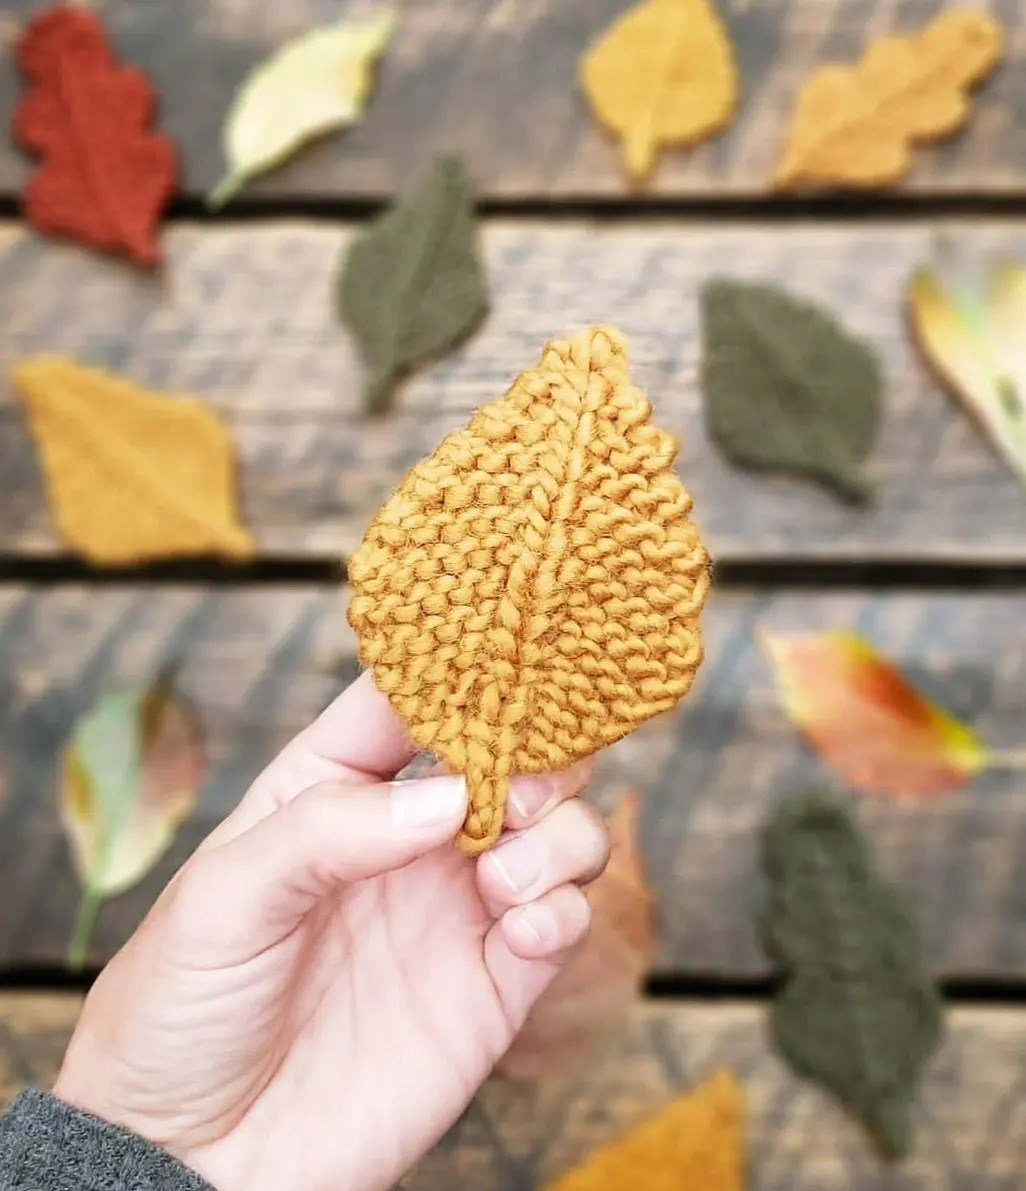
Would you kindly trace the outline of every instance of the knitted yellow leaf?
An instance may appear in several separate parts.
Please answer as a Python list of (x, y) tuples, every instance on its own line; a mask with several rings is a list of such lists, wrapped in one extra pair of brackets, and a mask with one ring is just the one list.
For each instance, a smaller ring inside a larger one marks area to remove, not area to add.
[(776, 185), (843, 183), (855, 186), (876, 186), (896, 181), (909, 167), (911, 146), (918, 141), (943, 137), (957, 130), (969, 116), (968, 89), (991, 70), (1001, 54), (1002, 28), (989, 14), (974, 10), (951, 10), (941, 14), (922, 30), (905, 36), (883, 37), (871, 42), (855, 66), (832, 65), (819, 69), (800, 90), (784, 157), (774, 179)]
[(643, 1188), (647, 1191), (742, 1191), (744, 1183), (744, 1093), (731, 1071), (721, 1071), (688, 1094), (681, 1096), (620, 1140), (597, 1149), (581, 1165), (550, 1184), (546, 1191), (624, 1191), (628, 1188)]
[(49, 500), (60, 529), (70, 543), (96, 564), (116, 565), (177, 556), (215, 554), (241, 559), (253, 554), (252, 539), (237, 521), (233, 449), (229, 434), (216, 414), (199, 400), (146, 390), (121, 377), (58, 356), (40, 356), (19, 364), (12, 374), (41, 457)]
[(520, 374), (503, 399), (480, 408), (466, 428), (446, 438), (433, 455), (413, 468), (369, 528), (348, 569), (354, 592), (348, 615), (358, 635), (360, 656), (422, 747), (432, 750), (468, 780), (471, 808), (459, 842), (468, 853), (486, 849), (502, 830), (508, 780), (512, 774), (561, 769), (624, 735), (644, 719), (669, 708), (687, 692), (701, 658), (698, 617), (709, 583), (707, 554), (689, 517), (691, 498), (672, 472), (676, 441), (649, 423), (650, 403), (629, 379), (624, 341), (615, 330), (594, 328), (545, 346), (539, 366)]
[(621, 139), (626, 170), (634, 180), (644, 179), (654, 167), (659, 146), (697, 143), (722, 128), (733, 114), (737, 100), (737, 74), (731, 42), (711, 0), (644, 0), (619, 17), (586, 52), (581, 63), (581, 85), (598, 120)]

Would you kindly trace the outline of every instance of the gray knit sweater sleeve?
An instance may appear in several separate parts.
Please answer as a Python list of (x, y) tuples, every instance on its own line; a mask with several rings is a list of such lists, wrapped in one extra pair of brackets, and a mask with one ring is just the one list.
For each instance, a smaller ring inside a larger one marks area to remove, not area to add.
[(34, 1089), (20, 1093), (5, 1115), (0, 1116), (0, 1191), (212, 1191), (210, 1185), (170, 1155), (133, 1134), (69, 1106), (46, 1093)]

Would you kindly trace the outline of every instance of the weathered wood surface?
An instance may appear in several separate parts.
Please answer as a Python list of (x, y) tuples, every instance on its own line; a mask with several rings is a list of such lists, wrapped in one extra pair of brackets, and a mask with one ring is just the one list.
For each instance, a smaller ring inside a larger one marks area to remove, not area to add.
[[(357, 670), (341, 592), (313, 586), (220, 589), (120, 586), (0, 590), (0, 966), (61, 963), (78, 895), (54, 805), (56, 758), (77, 714), (105, 691), (145, 680), (171, 662), (205, 725), (212, 764), (199, 809), (153, 877), (103, 910), (92, 958), (102, 960), (130, 933), (174, 868), (236, 801), (260, 768)], [(678, 711), (649, 724), (605, 756), (593, 795), (606, 806), (628, 785), (644, 792), (643, 847), (660, 908), (658, 974), (745, 977), (768, 971), (757, 935), (757, 914), (763, 895), (759, 856), (761, 824), (778, 800), (830, 777), (783, 716), (753, 632), (760, 623), (781, 631), (850, 626), (863, 632), (954, 712), (968, 718), (994, 747), (1022, 746), (1026, 717), (1026, 658), (1021, 647), (1026, 594), (771, 594), (716, 591), (704, 622), (709, 655), (693, 694)], [(950, 977), (1022, 978), (1026, 973), (1022, 869), (1026, 855), (1026, 802), (1021, 774), (996, 772), (980, 778), (966, 791), (912, 805), (865, 798), (857, 806), (887, 874), (910, 890), (933, 968)]]
[[(628, 0), (400, 0), (401, 25), (383, 61), (376, 92), (361, 126), (313, 146), (249, 193), (282, 197), (381, 196), (407, 185), (438, 150), (465, 152), (485, 194), (510, 200), (543, 196), (622, 198), (629, 193), (613, 143), (590, 117), (577, 82), (577, 59), (593, 37), (628, 6)], [(760, 194), (766, 190), (801, 82), (821, 63), (855, 60), (869, 36), (911, 30), (949, 5), (939, 0), (718, 0), (736, 46), (743, 90), (738, 120), (722, 137), (691, 150), (667, 153), (650, 187), (636, 196)], [(261, 0), (97, 1), (121, 52), (150, 72), (161, 98), (161, 124), (180, 146), (184, 190), (192, 196), (206, 193), (222, 173), (221, 127), (238, 86), (250, 68), (287, 37), (340, 14), (336, 0), (268, 4)], [(1026, 187), (1026, 21), (1020, 0), (992, 0), (989, 7), (1006, 25), (1008, 48), (1004, 65), (979, 91), (968, 127), (951, 142), (922, 149), (903, 189), (915, 192), (1022, 192)], [(19, 189), (29, 168), (21, 153), (5, 140), (0, 145), (0, 192)], [(17, 74), (8, 54), (0, 66), (0, 122), (6, 127), (18, 92)], [(3, 33), (12, 41), (20, 21), (43, 6), (41, 0), (7, 0)], [(369, 0), (346, 7), (353, 15), (373, 7)]]
[[(532, 1191), (661, 1106), (665, 1100), (723, 1067), (733, 1068), (745, 1087), (748, 1114), (746, 1142), (750, 1191), (1017, 1191), (1026, 1167), (1026, 1100), (1023, 1077), (1026, 1066), (1026, 1012), (965, 1008), (951, 1012), (947, 1038), (928, 1072), (919, 1101), (916, 1147), (909, 1159), (890, 1169), (879, 1161), (857, 1126), (820, 1090), (796, 1080), (770, 1050), (765, 1035), (765, 1008), (750, 1003), (698, 1004), (685, 1002), (639, 1005), (628, 1037), (569, 1088), (540, 1096), (494, 1080), (487, 1084), (461, 1121), (401, 1184), (403, 1191), (454, 1191), (471, 1186), (480, 1191)], [(50, 1084), (79, 1007), (78, 998), (51, 994), (0, 994), (0, 1104), (25, 1083)]]
[[(239, 448), (244, 512), (265, 555), (339, 558), (351, 550), (395, 481), (479, 403), (500, 396), (518, 371), (534, 362), (545, 339), (596, 320), (618, 324), (631, 338), (636, 377), (653, 395), (659, 419), (685, 438), (680, 470), (696, 497), (696, 513), (717, 557), (1026, 560), (1026, 498), (962, 411), (931, 380), (908, 342), (902, 314), (902, 291), (912, 266), (929, 256), (935, 232), (956, 229), (966, 250), (1026, 255), (1026, 220), (967, 224), (737, 227), (652, 222), (632, 225), (489, 223), (484, 236), (495, 306), (485, 328), (465, 349), (424, 370), (400, 389), (394, 414), (376, 421), (361, 414), (359, 361), (333, 310), (332, 285), (339, 256), (353, 229), (298, 222), (246, 224), (215, 229), (178, 226), (168, 236), (169, 262), (161, 278), (148, 278), (74, 248), (46, 244), (13, 223), (0, 227), (0, 464), (0, 553), (50, 554), (58, 548), (28, 433), (7, 378), (13, 362), (27, 354), (59, 350), (123, 372), (143, 383), (202, 394), (225, 416)], [(887, 414), (873, 466), (880, 482), (876, 507), (853, 510), (809, 483), (736, 471), (719, 458), (705, 436), (699, 388), (698, 289), (714, 274), (776, 280), (825, 303), (881, 352), (887, 375)]]

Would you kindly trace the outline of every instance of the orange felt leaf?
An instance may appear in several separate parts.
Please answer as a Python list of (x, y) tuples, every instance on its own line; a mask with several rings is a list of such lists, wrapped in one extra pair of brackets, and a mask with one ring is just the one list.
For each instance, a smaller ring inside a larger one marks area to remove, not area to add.
[(672, 1102), (620, 1140), (596, 1149), (583, 1163), (549, 1185), (546, 1191), (625, 1191), (636, 1188), (646, 1191), (742, 1191), (744, 1184), (744, 1095), (733, 1073), (724, 1070)]
[(773, 666), (786, 712), (827, 760), (857, 788), (874, 794), (920, 795), (959, 786), (988, 766), (988, 750), (967, 726), (930, 701), (858, 634), (842, 631), (796, 636), (779, 636), (763, 630), (761, 643)]
[(817, 70), (799, 90), (785, 152), (774, 179), (776, 186), (839, 184), (869, 187), (895, 182), (908, 169), (914, 144), (950, 135), (965, 123), (969, 114), (968, 89), (993, 69), (1002, 51), (1002, 29), (998, 22), (983, 11), (954, 9), (942, 13), (922, 29), (906, 35), (881, 37), (871, 41), (855, 65), (826, 65)]
[(605, 872), (587, 889), (592, 908), (591, 931), (542, 996), (498, 1070), (514, 1080), (531, 1081), (571, 1074), (601, 1046), (616, 1040), (640, 994), (654, 948), (653, 896), (645, 880), (637, 839), (639, 796), (633, 791), (626, 794), (608, 819), (613, 854)]
[(49, 501), (63, 535), (92, 562), (108, 565), (129, 564), (148, 559), (207, 554), (243, 559), (253, 554), (252, 538), (239, 524), (236, 510), (234, 455), (229, 433), (215, 412), (198, 399), (146, 390), (123, 378), (59, 356), (40, 356), (19, 364), (13, 374), (43, 466)]

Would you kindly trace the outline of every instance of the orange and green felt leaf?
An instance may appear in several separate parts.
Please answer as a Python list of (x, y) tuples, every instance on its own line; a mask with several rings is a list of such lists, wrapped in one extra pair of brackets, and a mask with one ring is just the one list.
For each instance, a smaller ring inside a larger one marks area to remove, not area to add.
[(545, 1191), (623, 1191), (639, 1187), (647, 1191), (742, 1191), (744, 1184), (744, 1092), (733, 1074), (725, 1069), (673, 1101), (621, 1139), (596, 1149), (581, 1165), (551, 1183)]
[(895, 667), (858, 634), (846, 630), (794, 636), (778, 635), (762, 630), (762, 644), (773, 667), (786, 713), (815, 747), (855, 788), (872, 794), (923, 795), (960, 786), (989, 765), (989, 752), (971, 729), (925, 697)]
[(983, 262), (975, 267), (959, 268), (957, 262), (943, 258), (936, 267), (917, 268), (909, 285), (909, 311), (913, 335), (932, 371), (962, 402), (1021, 483), (1026, 484), (1026, 270), (1016, 262), (1000, 260)]
[(574, 952), (542, 996), (499, 1066), (500, 1073), (514, 1080), (535, 1082), (570, 1077), (600, 1049), (616, 1041), (629, 1021), (630, 1011), (639, 999), (654, 951), (654, 898), (645, 878), (637, 836), (640, 799), (635, 791), (625, 794), (607, 821), (613, 851), (605, 872), (587, 888), (593, 916), (588, 937)]
[(146, 560), (191, 555), (219, 555), (241, 560), (253, 555), (253, 540), (239, 522), (236, 504), (234, 450), (230, 435), (216, 413), (198, 399), (145, 389), (126, 379), (60, 356), (39, 356), (20, 363), (12, 373), (42, 464), (49, 502), (62, 535), (91, 562), (107, 565), (130, 564)]

